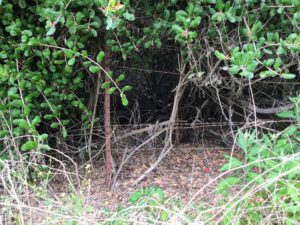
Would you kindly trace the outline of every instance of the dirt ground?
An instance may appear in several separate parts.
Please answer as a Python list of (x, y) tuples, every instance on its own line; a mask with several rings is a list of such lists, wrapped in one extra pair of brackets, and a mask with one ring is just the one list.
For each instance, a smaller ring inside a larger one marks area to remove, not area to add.
[(133, 187), (133, 184), (139, 176), (143, 174), (158, 157), (160, 151), (150, 150), (143, 150), (134, 155), (130, 161), (124, 167), (113, 190), (109, 191), (104, 187), (104, 167), (96, 167), (94, 171), (99, 171), (91, 176), (91, 193), (87, 200), (87, 204), (91, 205), (96, 209), (108, 208), (113, 211), (119, 205), (125, 204), (132, 193), (140, 188), (148, 186), (153, 186), (162, 188), (168, 197), (175, 197), (180, 198), (182, 202), (186, 202), (202, 188), (209, 183), (211, 184), (205, 188), (202, 193), (198, 193), (202, 200), (206, 199), (213, 204), (214, 198), (209, 194), (214, 192), (217, 183), (212, 181), (222, 172), (219, 172), (220, 167), (228, 161), (224, 156), (225, 154), (230, 155), (232, 152), (235, 157), (242, 158), (241, 153), (236, 151), (231, 152), (231, 149), (226, 149), (219, 147), (204, 148), (199, 146), (191, 145), (180, 145), (171, 151), (158, 166), (155, 170), (137, 185)]

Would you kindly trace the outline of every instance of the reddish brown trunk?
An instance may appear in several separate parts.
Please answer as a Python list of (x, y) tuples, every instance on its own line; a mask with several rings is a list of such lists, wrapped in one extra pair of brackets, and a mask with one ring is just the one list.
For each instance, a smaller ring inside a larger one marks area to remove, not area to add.
[[(110, 118), (110, 96), (108, 92), (109, 91), (109, 87), (108, 86), (105, 90), (104, 110), (105, 132), (106, 152), (106, 165), (105, 183), (107, 187), (109, 187), (111, 182), (112, 171), (111, 152), (111, 144), (110, 139), (111, 135)], [(110, 69), (109, 64), (110, 66), (110, 49), (107, 45), (105, 48), (104, 68), (107, 71), (111, 70)], [(106, 75), (104, 80), (109, 81), (109, 79)]]

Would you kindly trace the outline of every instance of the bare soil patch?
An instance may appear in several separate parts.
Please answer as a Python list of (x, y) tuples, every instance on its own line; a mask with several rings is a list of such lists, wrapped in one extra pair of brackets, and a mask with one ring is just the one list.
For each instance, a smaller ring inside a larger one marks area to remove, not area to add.
[(153, 172), (145, 179), (137, 185), (133, 186), (134, 181), (156, 160), (159, 154), (159, 150), (143, 150), (132, 156), (130, 162), (126, 164), (121, 173), (116, 185), (113, 190), (109, 191), (104, 187), (104, 166), (96, 167), (95, 172), (91, 178), (91, 195), (87, 198), (88, 203), (97, 209), (109, 208), (111, 210), (115, 210), (118, 205), (125, 204), (133, 192), (143, 187), (153, 186), (162, 188), (166, 193), (167, 197), (177, 197), (184, 203), (186, 202), (201, 189), (201, 188), (211, 182), (210, 185), (204, 189), (203, 193), (198, 193), (202, 200), (208, 201), (213, 205), (215, 200), (214, 193), (216, 182), (212, 182), (215, 178), (221, 174), (218, 169), (227, 162), (224, 154), (232, 154), (238, 158), (242, 158), (241, 152), (233, 151), (216, 146), (203, 148), (202, 146), (192, 145), (181, 145), (176, 147), (170, 152)]

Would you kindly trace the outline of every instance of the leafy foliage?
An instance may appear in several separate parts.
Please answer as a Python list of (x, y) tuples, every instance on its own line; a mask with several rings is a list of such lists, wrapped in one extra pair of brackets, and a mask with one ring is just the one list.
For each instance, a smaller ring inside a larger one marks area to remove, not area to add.
[[(299, 167), (300, 163), (300, 151), (299, 144), (300, 136), (299, 121), (300, 97), (292, 98), (291, 99), (295, 106), (294, 110), (289, 112), (279, 114), (285, 117), (293, 112), (291, 118), (295, 120), (295, 125), (291, 125), (281, 132), (276, 133), (262, 134), (260, 139), (257, 137), (255, 132), (250, 133), (248, 132), (240, 133), (238, 139), (238, 143), (245, 153), (245, 161), (242, 162), (235, 158), (230, 158), (228, 163), (221, 168), (222, 171), (236, 168), (233, 176), (228, 177), (218, 184), (218, 188), (219, 192), (228, 195), (235, 185), (242, 185), (244, 195), (242, 199), (235, 195), (235, 201), (231, 201), (227, 204), (228, 208), (225, 213), (225, 224), (230, 224), (236, 214), (238, 208), (246, 207), (246, 212), (240, 220), (247, 223), (253, 223), (257, 224), (264, 223), (264, 219), (268, 217), (271, 220), (278, 221), (278, 215), (282, 215), (281, 219), (284, 224), (293, 224), (300, 219), (300, 185), (299, 181), (300, 177)], [(245, 179), (238, 177), (240, 173), (245, 173)]]
[[(160, 48), (164, 44), (163, 40), (171, 38), (181, 46), (191, 46), (181, 50), (189, 61), (187, 49), (197, 50), (199, 46), (194, 43), (205, 25), (206, 36), (211, 39), (218, 39), (228, 47), (216, 48), (214, 52), (216, 58), (228, 64), (230, 75), (245, 77), (251, 79), (258, 77), (262, 78), (279, 76), (284, 79), (293, 79), (297, 75), (285, 65), (299, 53), (299, 11), (300, 4), (296, 1), (278, 1), (275, 7), (270, 7), (268, 2), (260, 1), (224, 1), (220, 0), (190, 1), (182, 1), (176, 0), (164, 2), (156, 1), (138, 1), (136, 6), (135, 1), (108, 1), (104, 0), (94, 1), (56, 1), (50, 0), (33, 3), (26, 1), (11, 1), (3, 0), (0, 5), (1, 34), (0, 69), (1, 77), (0, 82), (1, 112), (2, 120), (6, 120), (6, 125), (1, 125), (1, 136), (9, 135), (9, 127), (13, 127), (13, 136), (19, 136), (25, 134), (35, 134), (40, 124), (32, 125), (34, 118), (39, 116), (44, 125), (48, 124), (53, 130), (60, 130), (62, 136), (67, 136), (66, 128), (71, 122), (71, 114), (76, 107), (81, 114), (73, 117), (80, 116), (83, 123), (88, 124), (90, 113), (86, 106), (86, 100), (83, 95), (78, 93), (84, 93), (84, 81), (89, 72), (95, 74), (101, 72), (101, 67), (94, 63), (101, 63), (104, 57), (103, 44), (109, 45), (115, 54), (121, 53), (124, 59), (141, 48)], [(128, 105), (128, 101), (124, 92), (130, 90), (129, 86), (125, 86), (121, 91), (117, 86), (126, 76), (122, 75), (116, 78), (116, 82), (103, 84), (102, 89), (112, 84), (117, 87), (110, 87), (110, 95), (119, 90), (123, 105)], [(241, 44), (232, 43), (227, 34), (230, 29), (240, 33)], [(156, 16), (146, 19), (137, 17), (141, 10), (147, 16)], [(129, 27), (143, 25), (143, 29), (138, 33)], [(99, 45), (98, 49), (93, 48), (94, 44)], [(221, 37), (218, 31), (224, 33)], [(259, 11), (253, 10), (259, 7)], [(220, 29), (215, 28), (220, 25)]]

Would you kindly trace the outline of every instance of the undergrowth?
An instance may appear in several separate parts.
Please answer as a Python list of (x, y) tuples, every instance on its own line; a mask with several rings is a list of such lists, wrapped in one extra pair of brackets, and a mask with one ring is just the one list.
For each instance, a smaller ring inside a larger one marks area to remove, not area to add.
[[(88, 204), (86, 200), (90, 194), (90, 184), (89, 175), (92, 171), (88, 165), (85, 169), (84, 176), (79, 177), (79, 173), (69, 172), (64, 163), (58, 160), (54, 163), (43, 164), (36, 161), (46, 158), (45, 154), (28, 155), (24, 154), (17, 156), (13, 154), (2, 154), (0, 160), (1, 196), (0, 195), (1, 218), (5, 224), (91, 224), (119, 225), (128, 224), (246, 224), (297, 224), (300, 219), (300, 136), (300, 97), (290, 99), (294, 104), (294, 109), (280, 114), (278, 116), (290, 119), (292, 124), (282, 131), (263, 133), (259, 132), (255, 129), (251, 130), (240, 130), (237, 139), (237, 144), (244, 153), (244, 160), (228, 156), (228, 162), (219, 169), (222, 174), (203, 187), (186, 203), (177, 198), (167, 197), (163, 189), (156, 187), (146, 187), (133, 193), (126, 204), (118, 206), (114, 212), (104, 208), (99, 210)], [(215, 181), (219, 181), (213, 194), (216, 200), (210, 204), (200, 193)], [(64, 190), (59, 192), (52, 189), (50, 184), (58, 176), (64, 177)], [(7, 150), (12, 146), (7, 143), (17, 140), (5, 140)], [(49, 162), (56, 160), (47, 155)], [(64, 155), (71, 163), (71, 159)], [(73, 171), (76, 166), (74, 162)], [(30, 176), (26, 176), (29, 172)]]

